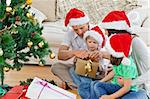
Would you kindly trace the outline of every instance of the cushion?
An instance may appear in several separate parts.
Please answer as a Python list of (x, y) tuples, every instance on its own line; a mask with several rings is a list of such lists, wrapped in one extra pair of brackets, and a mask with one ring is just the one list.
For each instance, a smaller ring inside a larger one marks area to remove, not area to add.
[(150, 33), (149, 23), (150, 25), (150, 14), (148, 12), (150, 9), (150, 8), (146, 7), (141, 7), (136, 9), (135, 9), (129, 12), (127, 15), (129, 19), (130, 20), (132, 33), (138, 34), (147, 45), (150, 46), (150, 39), (148, 39), (150, 36), (149, 32)]
[(48, 21), (55, 21), (56, 19), (56, 0), (43, 0), (45, 1), (41, 0), (33, 0), (32, 3), (33, 8), (34, 7), (46, 15)]
[(150, 14), (144, 21), (142, 27), (150, 28)]
[(33, 7), (31, 7), (30, 12), (35, 14), (35, 16), (40, 24), (45, 20), (47, 19), (47, 18), (42, 12), (37, 9)]
[(149, 40), (150, 36), (150, 28), (143, 27), (135, 26), (134, 26), (131, 28), (132, 32), (133, 33), (134, 33), (140, 36), (140, 37), (146, 44), (146, 45), (150, 46), (150, 38)]
[(148, 8), (149, 4), (149, 0), (137, 0), (137, 5), (143, 6), (143, 7), (147, 6)]
[(148, 10), (149, 8), (140, 7), (140, 8), (135, 9), (129, 12), (127, 15), (131, 24), (131, 26), (139, 26), (140, 27), (143, 23), (143, 22), (148, 16)]

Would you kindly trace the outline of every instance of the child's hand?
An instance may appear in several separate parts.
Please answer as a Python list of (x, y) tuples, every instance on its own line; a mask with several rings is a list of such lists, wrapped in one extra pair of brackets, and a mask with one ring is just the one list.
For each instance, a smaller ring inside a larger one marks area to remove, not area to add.
[(93, 61), (97, 61), (97, 62), (102, 59), (102, 54), (98, 51), (93, 51), (89, 53), (89, 58)]
[(118, 83), (122, 86), (124, 85), (124, 78), (120, 76), (118, 77), (117, 78)]

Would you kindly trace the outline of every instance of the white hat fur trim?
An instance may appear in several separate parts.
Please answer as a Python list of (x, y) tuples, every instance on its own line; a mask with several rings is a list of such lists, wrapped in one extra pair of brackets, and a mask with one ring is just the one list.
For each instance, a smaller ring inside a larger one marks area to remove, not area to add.
[(131, 61), (126, 57), (125, 56), (121, 62), (123, 65), (129, 66), (131, 63)]
[(92, 37), (98, 42), (100, 47), (102, 47), (103, 39), (101, 35), (102, 34), (100, 34), (97, 32), (93, 30), (92, 30), (85, 32), (85, 33), (83, 38), (85, 41), (88, 36)]
[(131, 32), (131, 30), (127, 23), (125, 22), (127, 21), (115, 21), (111, 22), (104, 22), (100, 23), (100, 26), (104, 29), (112, 29), (121, 30), (125, 30), (129, 32)]
[(84, 17), (78, 18), (71, 18), (69, 22), (70, 27), (71, 26), (78, 25), (82, 25), (89, 22), (90, 20), (88, 16), (86, 14)]

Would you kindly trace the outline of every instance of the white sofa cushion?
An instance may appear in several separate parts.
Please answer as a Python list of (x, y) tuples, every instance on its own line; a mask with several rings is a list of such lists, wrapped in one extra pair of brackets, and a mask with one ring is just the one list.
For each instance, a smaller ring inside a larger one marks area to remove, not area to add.
[(133, 26), (132, 29), (132, 33), (139, 35), (142, 40), (146, 43), (146, 45), (150, 46), (150, 38), (149, 40), (150, 36), (150, 28), (141, 27), (135, 26)]
[(35, 14), (35, 16), (40, 24), (46, 19), (47, 19), (46, 14), (45, 16), (42, 12), (35, 8), (31, 6), (30, 12), (34, 14)]
[(145, 7), (147, 8), (142, 7), (141, 9), (141, 7), (136, 9), (135, 9), (129, 12), (127, 15), (131, 24), (131, 26), (137, 26), (141, 27), (141, 25), (142, 25), (144, 20), (148, 17), (148, 12), (150, 9), (150, 8)]
[(127, 15), (131, 24), (131, 29), (133, 34), (134, 33), (140, 36), (147, 45), (150, 46), (150, 38), (149, 40), (150, 34), (150, 24), (149, 26), (150, 22), (150, 14), (148, 12), (150, 9), (150, 8), (146, 7), (142, 7), (135, 9), (129, 12)]
[(144, 7), (148, 7), (150, 4), (150, 0), (137, 0), (137, 5), (143, 6)]
[(51, 21), (55, 21), (56, 19), (56, 10), (57, 12), (56, 7), (56, 0), (33, 0), (32, 2), (32, 6), (36, 8), (46, 15), (47, 19), (45, 20)]
[(148, 17), (144, 20), (143, 27), (150, 28), (150, 14), (149, 17)]

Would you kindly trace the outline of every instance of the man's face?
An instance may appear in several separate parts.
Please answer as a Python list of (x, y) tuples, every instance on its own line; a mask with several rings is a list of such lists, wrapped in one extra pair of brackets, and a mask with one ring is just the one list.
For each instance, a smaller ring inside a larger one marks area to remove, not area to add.
[(81, 37), (83, 37), (84, 33), (88, 30), (89, 30), (89, 24), (87, 22), (86, 24), (80, 25), (72, 26), (73, 30)]
[(88, 49), (88, 50), (93, 51), (98, 50), (98, 43), (94, 38), (90, 37), (89, 36), (86, 40), (87, 45)]

